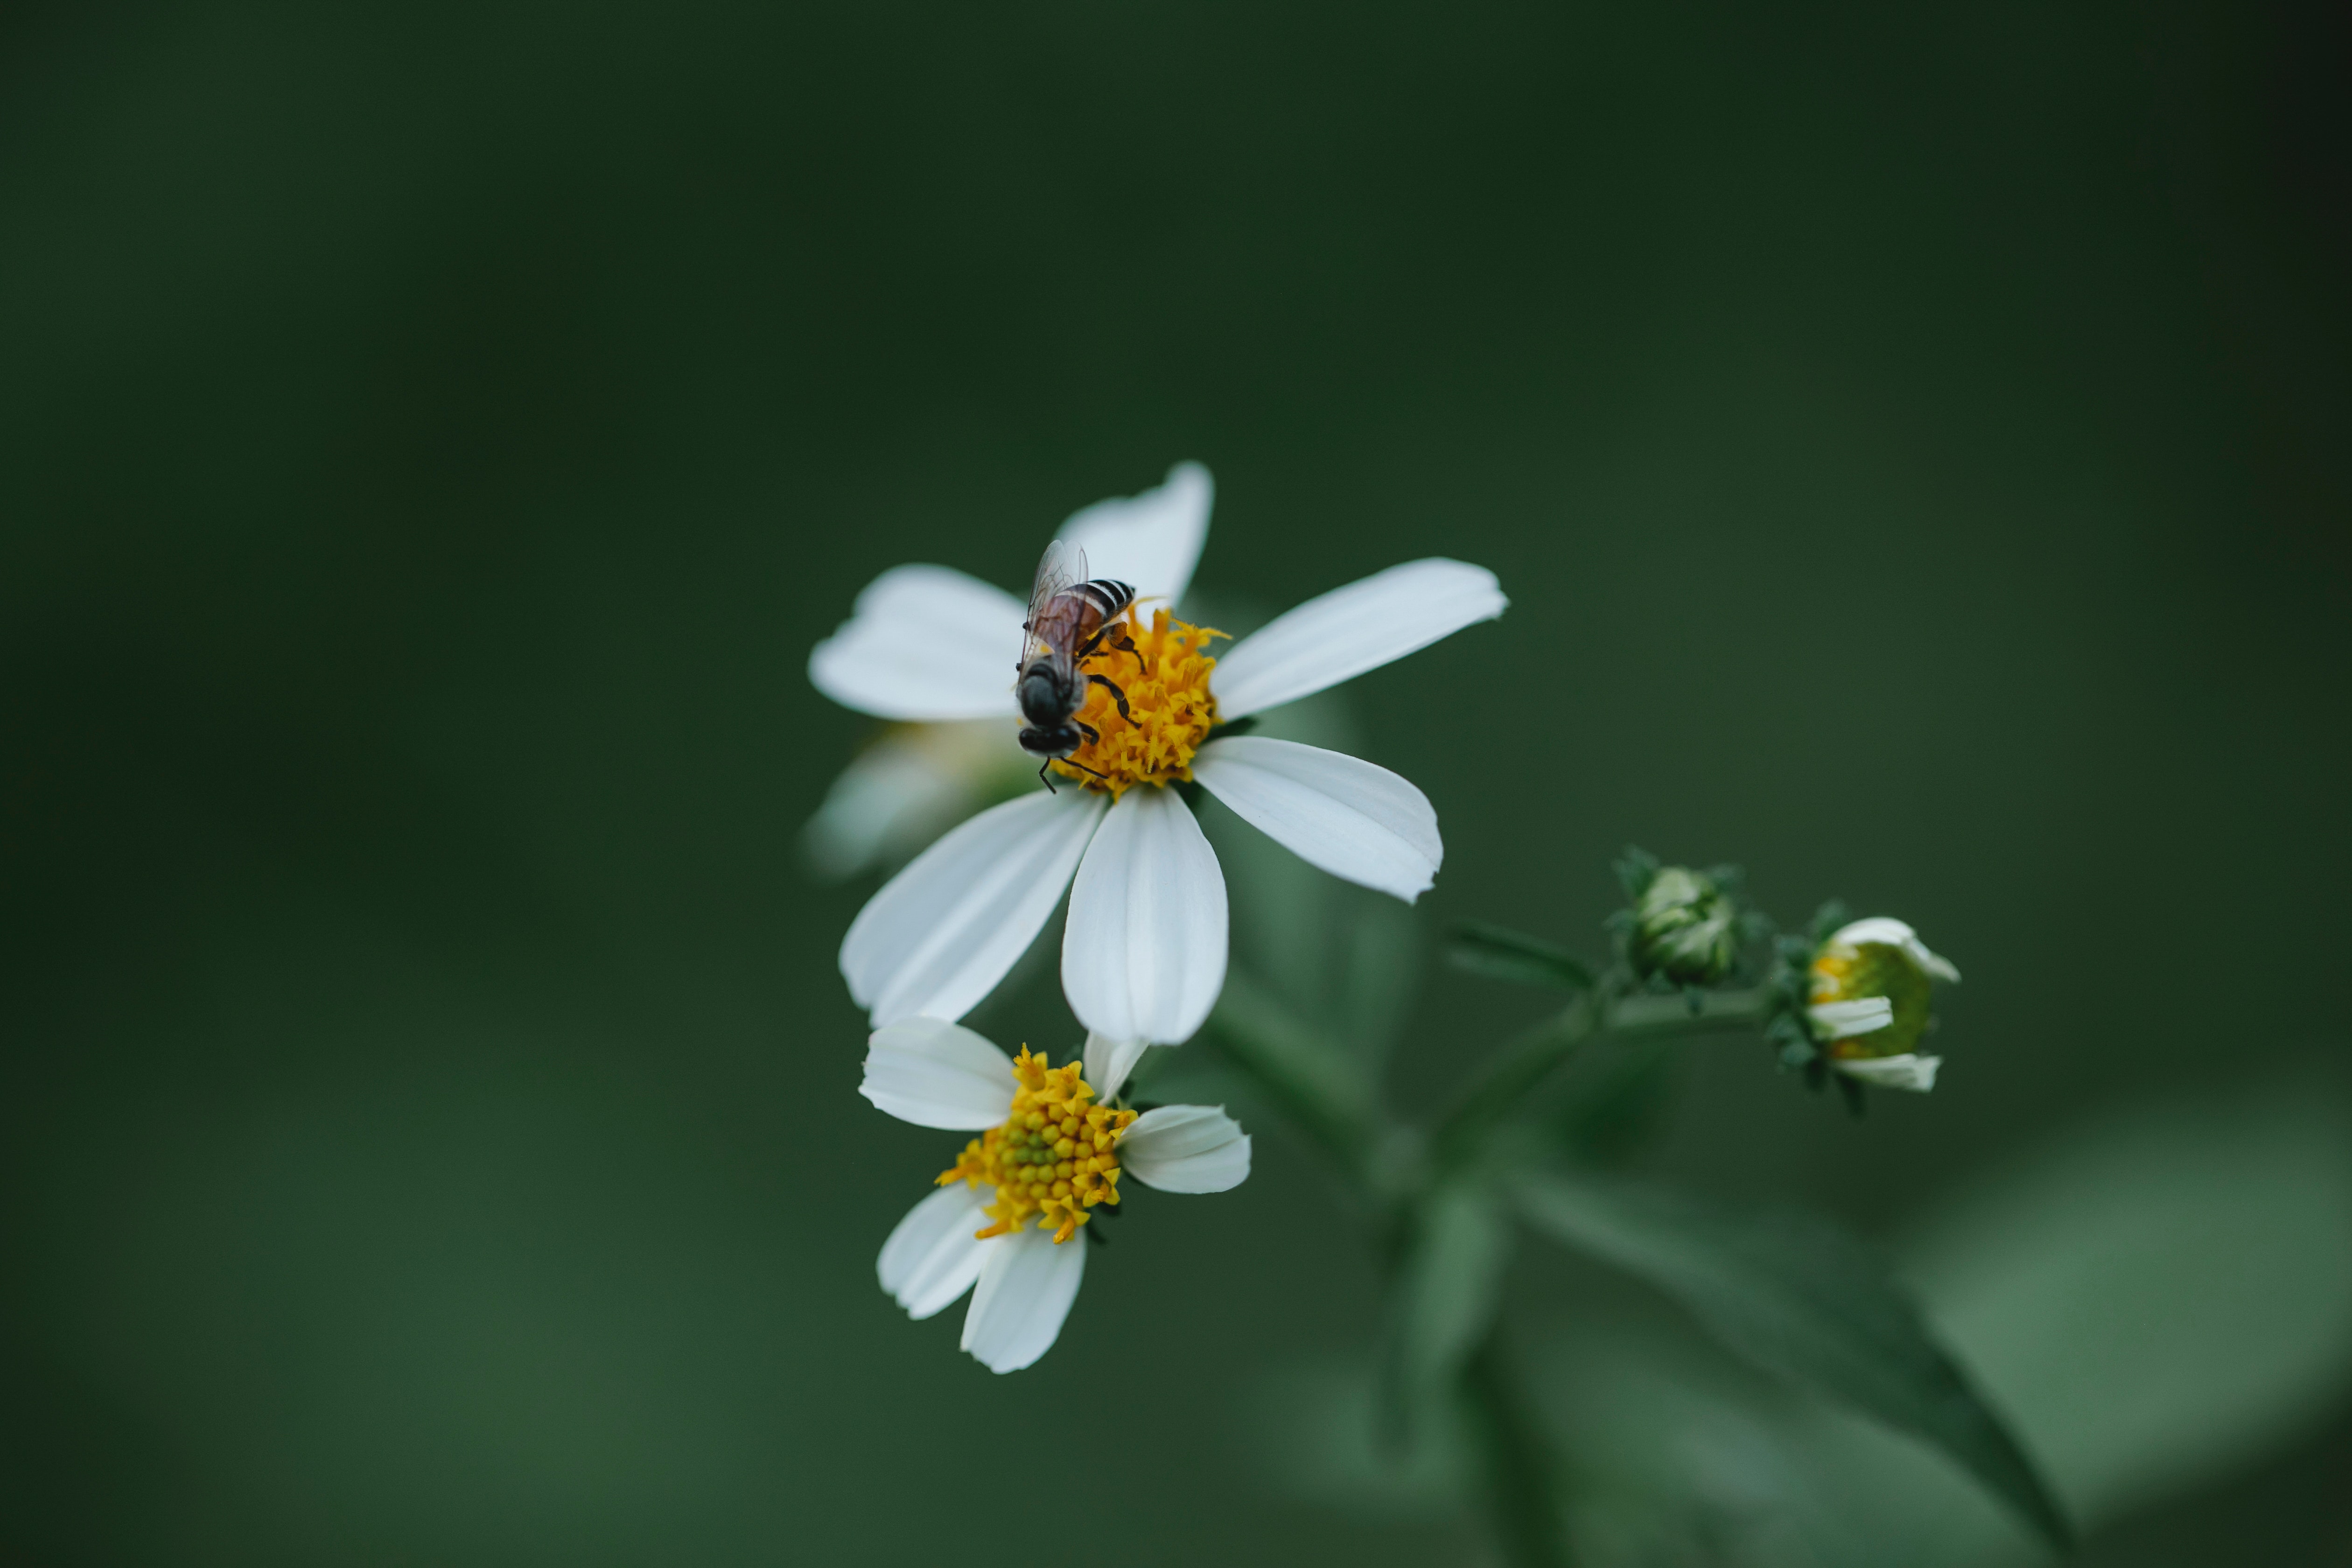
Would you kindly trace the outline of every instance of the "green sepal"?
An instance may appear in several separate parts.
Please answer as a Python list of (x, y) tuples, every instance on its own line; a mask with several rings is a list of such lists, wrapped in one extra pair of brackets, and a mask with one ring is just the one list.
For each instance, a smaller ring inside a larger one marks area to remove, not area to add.
[(1629, 845), (1612, 866), (1629, 900), (1639, 900), (1663, 866), (1657, 857), (1636, 846)]

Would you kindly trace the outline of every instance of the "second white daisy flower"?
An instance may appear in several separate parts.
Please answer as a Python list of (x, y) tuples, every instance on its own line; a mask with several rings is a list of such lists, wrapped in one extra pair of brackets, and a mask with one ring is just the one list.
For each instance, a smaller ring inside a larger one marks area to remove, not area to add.
[(1126, 1174), (1162, 1191), (1202, 1194), (1231, 1190), (1249, 1175), (1252, 1142), (1220, 1107), (1163, 1106), (1144, 1112), (1104, 1103), (1078, 1063), (1055, 1068), (1024, 1047), (1016, 1060), (971, 1029), (922, 1016), (879, 1030), (871, 1038), (861, 1094), (887, 1113), (919, 1126), (979, 1132), (893, 1231), (877, 1261), (881, 1286), (916, 1320), (931, 1317), (971, 1290), (961, 1347), (998, 1373), (1028, 1367), (1051, 1348), (1076, 1299), (1087, 1266), (1087, 1226), (1120, 1204), (1119, 1180)]

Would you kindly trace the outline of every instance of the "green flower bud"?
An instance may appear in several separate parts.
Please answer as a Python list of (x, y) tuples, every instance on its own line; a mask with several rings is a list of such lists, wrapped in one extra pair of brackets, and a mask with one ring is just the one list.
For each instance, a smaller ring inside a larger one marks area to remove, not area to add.
[(1716, 878), (1680, 866), (1658, 868), (1634, 899), (1627, 952), (1635, 972), (1644, 979), (1662, 978), (1676, 985), (1703, 986), (1717, 984), (1728, 974), (1738, 953), (1742, 927), (1736, 901)]
[(1809, 1026), (1832, 1068), (1863, 1082), (1922, 1091), (1932, 1089), (1940, 1058), (1918, 1054), (1917, 1047), (1929, 1027), (1932, 981), (1958, 982), (1958, 969), (1926, 947), (1907, 923), (1883, 917), (1851, 922), (1834, 932), (1816, 949), (1810, 964)]

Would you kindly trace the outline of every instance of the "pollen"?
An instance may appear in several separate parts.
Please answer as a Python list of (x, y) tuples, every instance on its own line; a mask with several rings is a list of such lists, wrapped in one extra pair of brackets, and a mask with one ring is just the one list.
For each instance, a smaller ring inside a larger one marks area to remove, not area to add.
[(1088, 1221), (1096, 1205), (1119, 1203), (1118, 1142), (1138, 1112), (1097, 1105), (1076, 1061), (1056, 1068), (1024, 1047), (1013, 1066), (1019, 1087), (1005, 1121), (968, 1143), (957, 1163), (936, 1179), (942, 1187), (961, 1179), (975, 1187), (993, 1187), (995, 1198), (984, 1207), (992, 1223), (974, 1235), (983, 1239), (1024, 1228), (1034, 1215), (1035, 1228), (1053, 1231), (1055, 1243), (1068, 1242)]
[[(1137, 784), (1164, 784), (1191, 779), (1190, 763), (1217, 721), (1208, 679), (1217, 661), (1204, 651), (1209, 641), (1227, 634), (1174, 620), (1166, 609), (1156, 611), (1148, 628), (1137, 621), (1124, 628), (1134, 651), (1113, 646), (1107, 637), (1081, 665), (1087, 674), (1103, 678), (1093, 683), (1077, 718), (1100, 736), (1053, 767), (1059, 775), (1117, 797)], [(1115, 683), (1125, 697), (1125, 714), (1104, 680)]]

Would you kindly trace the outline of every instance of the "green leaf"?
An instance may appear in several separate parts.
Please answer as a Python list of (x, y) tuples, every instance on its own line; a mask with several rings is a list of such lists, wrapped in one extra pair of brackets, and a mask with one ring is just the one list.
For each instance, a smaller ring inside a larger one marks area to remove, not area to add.
[(1486, 977), (1572, 991), (1589, 990), (1597, 983), (1591, 970), (1565, 949), (1535, 937), (1484, 922), (1470, 922), (1455, 928), (1446, 953), (1453, 967)]
[(1520, 1184), (1521, 1208), (1531, 1222), (1564, 1243), (1623, 1268), (1674, 1297), (1723, 1343), (1767, 1370), (1810, 1385), (1940, 1447), (2063, 1550), (2071, 1546), (2072, 1530), (2037, 1469), (1866, 1247), (1825, 1219), (1795, 1213), (1742, 1212), (1641, 1183), (1535, 1175)]
[(2113, 1518), (2242, 1471), (2281, 1443), (2330, 1417), (2352, 1386), (2352, 1086), (2325, 1056), (2291, 1065), (2266, 1063), (2266, 1082), (2202, 1086), (2172, 1100), (2107, 1111), (1980, 1178), (1912, 1237), (1904, 1260), (1952, 1341), (2015, 1416), (2083, 1518)]
[(1376, 1068), (1390, 1057), (1409, 1019), (1423, 968), (1420, 928), (1412, 910), (1383, 896), (1349, 889), (1362, 895), (1351, 900), (1358, 917), (1347, 944), (1344, 980), (1334, 1006), (1345, 1022), (1346, 1042), (1370, 1068)]
[(1440, 1187), (1417, 1207), (1392, 1300), (1387, 1405), (1391, 1415), (1413, 1416), (1455, 1385), (1465, 1365), (1492, 1324), (1511, 1249), (1511, 1225), (1496, 1194), (1484, 1184), (1463, 1182)]

